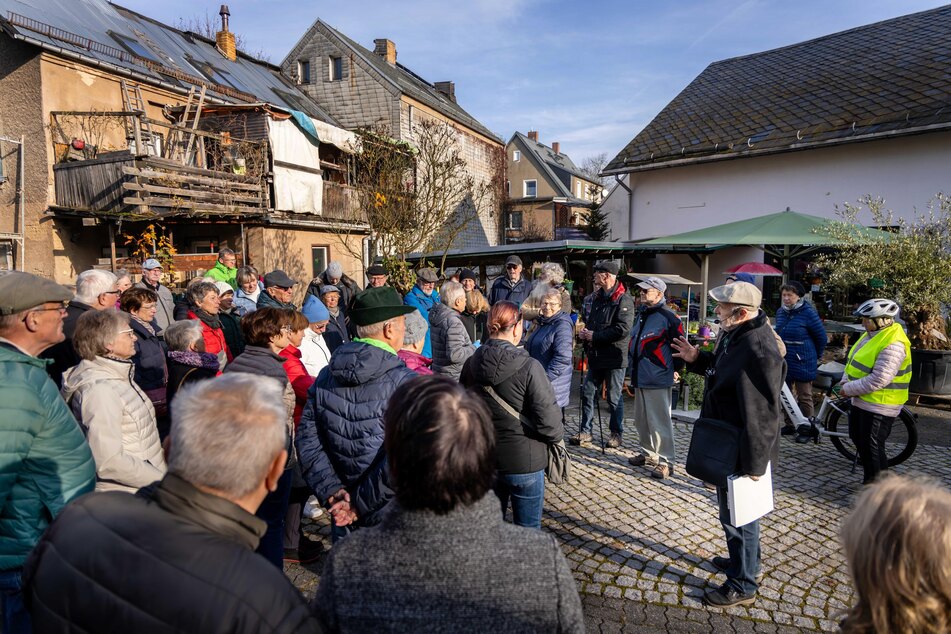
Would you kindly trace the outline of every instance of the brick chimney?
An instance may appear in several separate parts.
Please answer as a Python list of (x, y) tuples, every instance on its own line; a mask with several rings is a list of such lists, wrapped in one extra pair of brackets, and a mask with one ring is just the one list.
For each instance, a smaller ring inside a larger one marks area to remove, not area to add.
[(441, 82), (435, 82), (434, 86), (436, 90), (442, 94), (455, 103), (456, 101), (455, 93), (454, 88), (454, 82), (448, 81), (443, 81)]
[(387, 39), (375, 39), (374, 42), (375, 46), (374, 53), (384, 58), (390, 65), (396, 65), (397, 53), (395, 43)]
[(536, 130), (530, 130), (527, 134), (528, 138), (536, 142), (538, 142), (538, 131)]
[(558, 142), (553, 142), (552, 144), (552, 148), (553, 152), (557, 155), (560, 154), (560, 143)]
[(230, 12), (227, 5), (221, 5), (219, 13), (222, 20), (222, 30), (217, 32), (216, 37), (216, 45), (222, 55), (232, 61), (236, 61), (236, 43), (234, 34), (230, 32), (228, 27)]

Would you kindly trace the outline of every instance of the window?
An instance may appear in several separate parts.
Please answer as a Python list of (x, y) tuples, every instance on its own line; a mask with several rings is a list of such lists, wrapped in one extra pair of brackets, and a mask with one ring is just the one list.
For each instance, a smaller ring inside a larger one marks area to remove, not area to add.
[(523, 197), (528, 198), (533, 198), (537, 196), (537, 183), (535, 179), (531, 180), (527, 180), (523, 181)]
[(329, 79), (333, 81), (343, 80), (343, 59), (340, 57), (329, 57)]
[(160, 64), (165, 63), (161, 60), (144, 45), (136, 39), (115, 32), (109, 31), (109, 35), (127, 51), (139, 57), (147, 59)]
[(316, 277), (326, 269), (329, 261), (329, 246), (311, 246), (312, 255), (313, 277)]
[(509, 215), (508, 229), (514, 229), (521, 230), (523, 227), (523, 211), (511, 211)]
[(577, 198), (582, 198), (583, 196), (583, 186), (581, 181), (578, 181), (576, 185), (577, 194)]
[(14, 246), (12, 241), (8, 240), (0, 241), (0, 271), (9, 271), (14, 269)]
[(519, 162), (520, 160), (520, 151), (518, 150), (514, 150), (513, 153), (513, 161), (515, 162)]
[(302, 60), (298, 62), (298, 83), (303, 84), (311, 84), (311, 73), (310, 62)]

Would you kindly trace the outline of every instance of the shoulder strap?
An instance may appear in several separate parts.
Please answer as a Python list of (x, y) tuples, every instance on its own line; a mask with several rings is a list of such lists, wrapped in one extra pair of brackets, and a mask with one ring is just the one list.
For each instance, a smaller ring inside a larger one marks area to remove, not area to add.
[(506, 411), (510, 415), (520, 421), (525, 422), (519, 412), (502, 398), (492, 386), (481, 384), (482, 389)]
[(176, 389), (180, 390), (184, 382), (190, 374), (196, 371), (197, 369), (196, 367), (192, 367), (184, 374), (179, 383)]

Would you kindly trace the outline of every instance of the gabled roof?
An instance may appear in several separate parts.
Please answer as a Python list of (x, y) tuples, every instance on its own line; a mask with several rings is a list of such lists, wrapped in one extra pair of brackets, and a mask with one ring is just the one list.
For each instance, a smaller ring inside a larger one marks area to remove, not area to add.
[(712, 160), (794, 150), (951, 128), (951, 72), (951, 5), (849, 30), (786, 47), (712, 63), (671, 102), (606, 166), (604, 174), (646, 170)]
[(566, 154), (556, 154), (552, 148), (534, 140), (516, 131), (506, 146), (518, 144), (526, 158), (532, 161), (538, 171), (560, 195), (580, 204), (589, 205), (591, 201), (586, 201), (575, 197), (570, 188), (570, 176), (566, 181), (561, 176), (569, 174), (588, 182), (592, 182), (590, 177), (581, 172)]
[(319, 18), (303, 37), (301, 41), (307, 40), (316, 29), (322, 29), (329, 35), (335, 38), (344, 46), (350, 49), (387, 82), (400, 92), (432, 108), (447, 117), (489, 138), (501, 143), (502, 140), (456, 103), (437, 90), (434, 85), (428, 82), (405, 66), (399, 63), (391, 65), (378, 55), (367, 49), (321, 20)]
[(281, 75), (279, 67), (238, 52), (236, 61), (232, 62), (218, 51), (213, 40), (194, 33), (179, 30), (105, 0), (44, 0), (40, 3), (11, 0), (0, 0), (0, 27), (11, 37), (34, 45), (56, 54), (110, 69), (114, 72), (182, 92), (194, 85), (204, 84), (208, 89), (208, 99), (212, 101), (239, 103), (267, 102), (281, 107), (304, 111), (310, 116), (340, 127), (331, 116)]

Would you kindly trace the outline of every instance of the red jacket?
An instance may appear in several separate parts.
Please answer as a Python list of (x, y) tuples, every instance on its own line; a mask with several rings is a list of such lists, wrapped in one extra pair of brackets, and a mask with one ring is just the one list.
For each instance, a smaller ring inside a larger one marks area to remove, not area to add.
[(205, 344), (205, 351), (210, 353), (216, 355), (223, 350), (226, 352), (227, 362), (233, 361), (233, 355), (226, 343), (222, 328), (213, 328), (200, 319), (193, 311), (188, 311), (187, 315), (188, 319), (192, 319), (199, 320), (202, 329), (202, 333)]
[(301, 351), (293, 345), (289, 345), (278, 354), (285, 359), (283, 366), (291, 385), (294, 390), (296, 399), (294, 413), (294, 419), (295, 427), (299, 424), (304, 405), (307, 399), (309, 389), (316, 379), (309, 375), (301, 359)]

